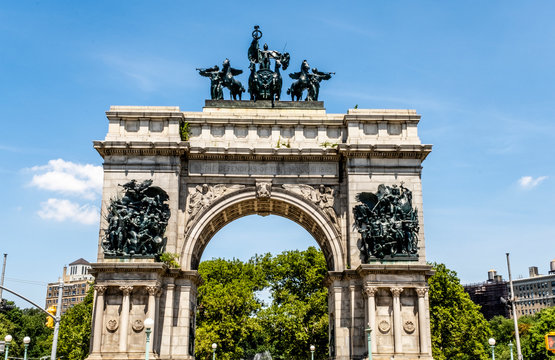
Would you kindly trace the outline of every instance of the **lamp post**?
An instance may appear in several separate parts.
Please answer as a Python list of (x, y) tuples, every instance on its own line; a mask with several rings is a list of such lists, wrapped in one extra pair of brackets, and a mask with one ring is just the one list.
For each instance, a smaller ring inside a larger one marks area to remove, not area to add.
[(27, 352), (29, 344), (31, 340), (31, 338), (27, 336), (23, 338), (24, 346), (24, 360), (27, 360)]
[(4, 339), (5, 341), (5, 360), (9, 359), (8, 358), (9, 348), (9, 346), (12, 340), (13, 339), (11, 335), (6, 335)]
[(311, 356), (311, 360), (314, 360), (314, 356), (315, 346), (313, 345), (310, 346)]
[(372, 360), (372, 356), (371, 339), (371, 331), (370, 324), (369, 323), (368, 326), (365, 330), (366, 334), (367, 334), (368, 352), (368, 360)]
[(145, 355), (145, 360), (148, 360), (149, 358), (149, 353), (150, 337), (151, 331), (154, 324), (154, 320), (150, 318), (146, 318), (148, 319), (145, 319), (144, 324), (146, 331), (146, 336)]
[(211, 347), (212, 347), (213, 354), (212, 359), (213, 360), (215, 360), (215, 353), (217, 348), (217, 344), (215, 343), (213, 343)]
[(494, 350), (496, 342), (494, 338), (490, 338), (488, 341), (489, 344), (491, 348), (492, 356), (492, 360), (495, 360), (495, 352)]
[(508, 344), (510, 349), (510, 354), (511, 360), (513, 360), (513, 343), (511, 342)]

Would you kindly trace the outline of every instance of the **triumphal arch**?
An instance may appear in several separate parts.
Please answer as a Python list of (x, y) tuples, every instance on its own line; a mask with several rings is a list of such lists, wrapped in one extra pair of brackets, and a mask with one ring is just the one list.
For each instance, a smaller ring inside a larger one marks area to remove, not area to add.
[[(224, 100), (222, 90), (226, 87), (242, 95), (234, 78), (238, 72), (225, 62), (222, 68), (199, 69), (200, 74), (211, 78), (211, 98), (201, 111), (182, 111), (177, 107), (151, 106), (112, 106), (107, 112), (108, 132), (104, 140), (94, 142), (94, 147), (104, 159), (104, 177), (98, 258), (92, 270), (96, 278), (92, 341), (89, 359), (141, 359), (145, 351), (145, 318), (154, 319), (149, 351), (150, 357), (157, 359), (194, 359), (195, 314), (197, 303), (197, 288), (201, 280), (197, 271), (203, 251), (215, 233), (235, 219), (252, 214), (283, 216), (301, 225), (314, 237), (327, 259), (329, 299), (330, 359), (366, 359), (370, 350), (374, 359), (432, 359), (427, 278), (433, 273), (426, 263), (423, 225), (421, 175), (423, 161), (431, 150), (431, 145), (422, 145), (417, 132), (420, 115), (413, 110), (379, 109), (350, 109), (344, 114), (327, 114), (323, 102), (318, 100), (318, 88), (289, 88), (293, 96), (306, 89), (308, 101), (281, 101), (264, 82), (287, 66), (289, 55), (266, 52), (253, 44), (262, 35), (254, 32), (249, 55), (252, 67), (249, 82), (250, 100)], [(304, 61), (296, 79), (329, 79), (332, 73), (310, 72)], [(170, 266), (158, 260), (162, 253), (177, 253), (179, 266)], [(265, 61), (277, 61), (273, 70)]]

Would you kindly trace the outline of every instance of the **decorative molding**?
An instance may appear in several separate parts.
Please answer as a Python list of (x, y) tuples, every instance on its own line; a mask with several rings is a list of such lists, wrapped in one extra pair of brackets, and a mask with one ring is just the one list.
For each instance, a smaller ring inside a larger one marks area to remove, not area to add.
[(150, 296), (153, 296), (158, 295), (156, 294), (160, 292), (160, 286), (159, 284), (152, 286), (146, 286), (146, 289)]
[(391, 294), (392, 292), (393, 297), (399, 297), (401, 293), (405, 289), (398, 287), (392, 287), (391, 289), (390, 287)]
[(195, 218), (201, 211), (209, 207), (217, 199), (225, 195), (245, 188), (245, 185), (233, 185), (221, 184), (213, 185), (204, 184), (200, 185), (197, 185), (187, 198), (188, 207), (187, 205), (187, 212), (189, 216), (187, 227), (192, 226), (191, 220)]
[(404, 322), (403, 327), (403, 328), (407, 334), (411, 334), (415, 331), (416, 327), (413, 321), (409, 320), (408, 320)]
[(133, 286), (120, 286), (119, 288), (123, 293), (124, 296), (128, 296), (131, 292), (133, 290)]
[(417, 288), (414, 290), (416, 290), (418, 297), (423, 298), (421, 297), (425, 297), (426, 293), (428, 292), (428, 288)]
[(383, 333), (383, 334), (387, 334), (389, 331), (391, 327), (389, 322), (385, 320), (383, 320), (379, 322), (378, 327), (379, 331)]
[(134, 331), (139, 332), (143, 330), (144, 328), (144, 324), (142, 320), (141, 319), (137, 319), (133, 321), (132, 327)]
[(363, 292), (367, 297), (374, 297), (376, 293), (378, 290), (378, 288), (373, 286), (365, 286)]
[(110, 318), (106, 323), (106, 327), (108, 331), (113, 332), (114, 332), (118, 329), (119, 325), (118, 320), (115, 318)]
[(299, 195), (305, 199), (309, 200), (322, 210), (331, 221), (335, 228), (340, 232), (339, 220), (336, 211), (334, 207), (335, 203), (335, 195), (336, 191), (333, 187), (322, 185), (324, 184), (319, 185), (317, 189), (312, 186), (304, 184), (283, 184), (282, 187), (286, 190), (295, 194)]
[(272, 182), (257, 182), (256, 185), (256, 197), (259, 199), (263, 200), (271, 198)]

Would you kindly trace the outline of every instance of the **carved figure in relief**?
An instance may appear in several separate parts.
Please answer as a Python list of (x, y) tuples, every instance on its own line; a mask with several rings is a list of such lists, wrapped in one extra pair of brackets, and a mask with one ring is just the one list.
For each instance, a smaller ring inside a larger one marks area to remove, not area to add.
[(378, 190), (375, 194), (364, 192), (357, 195), (357, 200), (363, 203), (354, 207), (355, 226), (362, 237), (359, 248), (366, 263), (373, 256), (379, 258), (402, 255), (412, 257), (417, 256), (418, 242), (417, 234), (419, 230), (417, 209), (412, 207), (412, 192), (402, 185), (386, 186), (382, 184), (378, 186)]
[(328, 217), (339, 232), (340, 228), (338, 218), (334, 206), (335, 199), (333, 187), (326, 187), (325, 185), (321, 185), (316, 189), (310, 185), (300, 184), (290, 185), (292, 184), (285, 184), (281, 186), (288, 191), (298, 194), (316, 204)]
[(192, 193), (188, 196), (188, 206), (187, 211), (189, 215), (189, 220), (195, 217), (202, 210), (206, 208), (214, 201), (220, 197), (228, 193), (242, 189), (246, 186), (242, 185), (227, 185), (223, 184), (213, 185), (204, 184), (202, 185), (197, 185)]

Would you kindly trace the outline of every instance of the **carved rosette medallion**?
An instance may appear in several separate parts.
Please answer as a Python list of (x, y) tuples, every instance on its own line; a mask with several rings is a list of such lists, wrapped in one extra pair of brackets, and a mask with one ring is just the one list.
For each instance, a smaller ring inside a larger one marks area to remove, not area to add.
[(379, 321), (378, 328), (381, 333), (386, 334), (388, 333), (391, 327), (389, 322), (385, 320)]
[(402, 292), (403, 292), (403, 288), (390, 288), (391, 294), (392, 292), (393, 297), (399, 297)]
[(124, 296), (128, 296), (131, 292), (133, 289), (133, 287), (131, 286), (120, 286), (119, 288), (122, 292)]
[(106, 323), (106, 327), (108, 331), (113, 332), (115, 332), (118, 328), (119, 324), (117, 319), (115, 318), (110, 318)]
[(98, 295), (103, 295), (107, 289), (107, 286), (103, 285), (95, 285), (94, 288), (96, 291)]
[(414, 322), (409, 320), (406, 320), (403, 325), (403, 329), (404, 329), (406, 333), (411, 334), (415, 331), (416, 328)]
[(364, 287), (363, 293), (368, 297), (374, 297), (378, 289), (377, 287), (367, 286)]
[(137, 332), (139, 332), (143, 330), (144, 326), (144, 324), (142, 320), (141, 319), (137, 319), (133, 321), (132, 326), (133, 330)]
[(272, 182), (257, 182), (256, 185), (256, 196), (258, 199), (265, 200), (270, 199), (271, 195)]
[(417, 288), (416, 291), (419, 298), (421, 298), (425, 297), (426, 293), (428, 292), (428, 288)]

